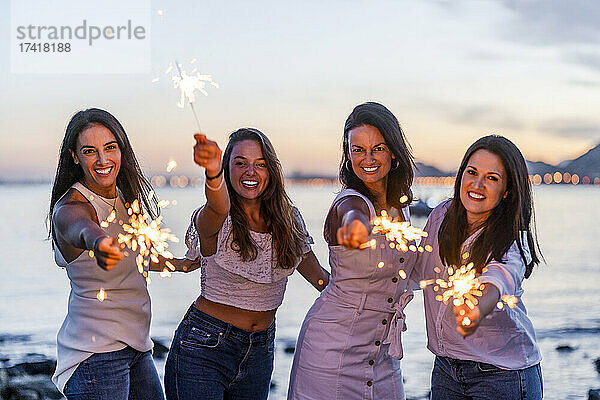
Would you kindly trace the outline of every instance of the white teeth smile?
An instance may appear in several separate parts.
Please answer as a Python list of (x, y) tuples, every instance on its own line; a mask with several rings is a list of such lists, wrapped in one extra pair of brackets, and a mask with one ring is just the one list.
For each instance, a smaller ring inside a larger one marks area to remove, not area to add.
[(258, 186), (259, 182), (255, 181), (243, 180), (242, 183), (244, 186), (248, 186), (249, 187), (254, 188)]
[(377, 166), (375, 167), (362, 167), (363, 170), (367, 172), (372, 172), (376, 171), (379, 167)]
[(468, 195), (473, 198), (476, 199), (485, 199), (485, 196), (477, 193), (472, 192), (468, 192)]
[(107, 175), (108, 174), (112, 171), (112, 167), (108, 167), (108, 168), (99, 169), (95, 169), (94, 171), (99, 174), (103, 175)]

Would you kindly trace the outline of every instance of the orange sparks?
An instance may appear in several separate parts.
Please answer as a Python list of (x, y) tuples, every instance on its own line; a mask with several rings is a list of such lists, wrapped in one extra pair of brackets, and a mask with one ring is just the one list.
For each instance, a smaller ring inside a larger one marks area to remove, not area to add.
[(473, 263), (469, 263), (468, 265), (462, 266), (455, 271), (452, 267), (448, 267), (448, 280), (436, 279), (424, 280), (420, 282), (420, 287), (424, 288), (429, 285), (436, 284), (438, 289), (440, 288), (444, 289), (441, 295), (436, 296), (436, 300), (443, 301), (446, 305), (451, 299), (453, 305), (458, 307), (464, 304), (473, 310), (478, 303), (476, 298), (482, 295), (483, 286), (477, 279)]
[[(125, 245), (133, 251), (137, 251), (139, 247), (139, 253), (136, 257), (136, 263), (138, 267), (138, 271), (143, 274), (149, 284), (150, 279), (145, 271), (150, 262), (159, 263), (159, 255), (167, 259), (172, 259), (173, 255), (167, 250), (168, 246), (168, 241), (173, 242), (179, 241), (175, 235), (171, 234), (169, 229), (159, 227), (162, 221), (161, 216), (154, 220), (150, 220), (149, 216), (142, 214), (137, 200), (136, 199), (128, 209), (128, 214), (130, 215), (129, 224), (123, 224), (123, 230), (126, 232), (118, 234), (118, 239), (119, 243)], [(175, 267), (167, 261), (167, 268), (161, 272), (161, 276), (170, 276), (169, 268), (174, 271)]]
[(383, 234), (389, 242), (395, 242), (395, 248), (400, 251), (406, 252), (410, 250), (414, 252), (417, 251), (416, 246), (407, 244), (411, 241), (416, 240), (427, 236), (427, 233), (422, 230), (412, 226), (409, 222), (390, 218), (385, 210), (382, 210), (380, 216), (374, 218), (373, 223), (374, 226), (372, 232), (374, 234)]

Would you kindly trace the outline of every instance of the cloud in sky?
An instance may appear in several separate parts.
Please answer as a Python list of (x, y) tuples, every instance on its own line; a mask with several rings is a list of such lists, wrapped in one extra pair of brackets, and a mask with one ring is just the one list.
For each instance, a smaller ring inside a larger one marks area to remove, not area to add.
[(572, 0), (568, 1), (556, 0), (532, 1), (505, 0), (501, 3), (513, 13), (514, 18), (507, 23), (503, 30), (503, 36), (517, 43), (557, 49), (561, 53), (564, 60), (590, 69), (596, 73), (600, 73), (600, 51), (598, 47), (600, 40), (600, 2), (592, 0)]
[(503, 33), (515, 41), (537, 45), (554, 46), (568, 44), (596, 44), (600, 42), (600, 27), (598, 23), (600, 16), (600, 2), (592, 0), (547, 0), (539, 1), (505, 0), (501, 3), (514, 13), (515, 18), (507, 24)]
[(456, 123), (464, 125), (466, 124), (477, 125), (485, 127), (489, 130), (499, 129), (516, 130), (520, 130), (524, 127), (524, 123), (520, 120), (506, 111), (501, 106), (487, 105), (473, 105), (468, 107), (459, 108), (455, 106), (449, 111), (449, 115), (450, 120)]
[[(420, 160), (453, 169), (467, 146), (476, 138), (491, 132), (507, 133), (522, 143), (524, 153), (546, 154), (559, 160), (590, 144), (588, 135), (575, 135), (563, 140), (538, 126), (558, 115), (568, 115), (575, 121), (593, 121), (600, 105), (600, 92), (592, 89), (600, 84), (595, 46), (599, 37), (591, 15), (599, 9), (593, 4), (583, 11), (564, 10), (560, 2), (484, 2), (462, 1), (398, 2), (383, 1), (359, 2), (305, 2), (285, 3), (265, 1), (258, 12), (254, 3), (210, 1), (197, 2), (177, 0), (169, 3), (164, 23), (155, 18), (152, 28), (152, 75), (12, 75), (9, 70), (9, 45), (6, 37), (0, 37), (0, 131), (9, 137), (10, 148), (0, 149), (0, 167), (4, 171), (13, 170), (52, 171), (67, 118), (77, 110), (95, 105), (115, 113), (125, 126), (145, 168), (162, 168), (166, 158), (174, 156), (182, 168), (197, 171), (189, 155), (190, 135), (194, 125), (191, 111), (176, 108), (177, 94), (168, 82), (150, 83), (176, 56), (181, 63), (194, 57), (203, 60), (200, 71), (210, 73), (222, 87), (199, 99), (197, 109), (203, 130), (224, 145), (226, 134), (241, 126), (255, 126), (269, 134), (287, 170), (336, 173), (342, 124), (353, 106), (364, 101), (380, 101), (393, 111), (403, 125)], [(6, 2), (0, 2), (0, 26), (11, 25)], [(552, 140), (544, 141), (544, 135), (551, 135)]]
[(542, 133), (549, 133), (557, 136), (569, 138), (600, 139), (600, 122), (580, 120), (581, 119), (557, 119), (543, 122), (537, 129)]

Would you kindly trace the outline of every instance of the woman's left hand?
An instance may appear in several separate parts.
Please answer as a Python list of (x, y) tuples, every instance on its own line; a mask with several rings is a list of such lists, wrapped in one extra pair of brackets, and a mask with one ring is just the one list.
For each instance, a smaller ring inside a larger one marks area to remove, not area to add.
[(474, 333), (478, 327), (482, 319), (480, 310), (478, 306), (476, 306), (472, 309), (464, 304), (459, 306), (454, 306), (453, 310), (456, 317), (457, 331), (464, 337), (468, 336)]

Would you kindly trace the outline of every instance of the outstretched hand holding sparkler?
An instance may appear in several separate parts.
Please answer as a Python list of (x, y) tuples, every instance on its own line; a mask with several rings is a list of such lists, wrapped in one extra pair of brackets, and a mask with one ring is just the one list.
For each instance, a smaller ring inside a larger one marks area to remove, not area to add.
[(338, 203), (337, 210), (340, 225), (336, 232), (337, 244), (345, 247), (348, 249), (360, 249), (370, 247), (365, 245), (370, 244), (369, 238), (370, 230), (369, 211), (365, 202), (361, 199), (355, 196), (351, 196), (344, 199)]
[(94, 248), (91, 253), (96, 257), (97, 264), (104, 270), (109, 271), (115, 267), (120, 260), (124, 258), (124, 255), (117, 239), (109, 236), (99, 236), (94, 244)]
[(363, 244), (370, 243), (368, 235), (369, 235), (368, 229), (366, 225), (358, 219), (354, 219), (349, 223), (344, 225), (337, 230), (337, 238), (338, 244), (343, 246), (349, 249), (355, 249), (364, 248)]
[(470, 305), (463, 303), (459, 305), (454, 305), (453, 309), (456, 317), (457, 327), (457, 331), (464, 337), (468, 336), (474, 333), (483, 319), (494, 310), (500, 298), (500, 292), (493, 284), (487, 284), (482, 291), (482, 295), (477, 298), (477, 304)]
[(219, 174), (222, 168), (222, 163), (221, 159), (222, 153), (218, 145), (215, 141), (209, 140), (204, 134), (195, 134), (193, 138), (197, 141), (194, 146), (194, 162), (198, 165), (206, 169), (206, 175), (209, 177), (214, 177)]

